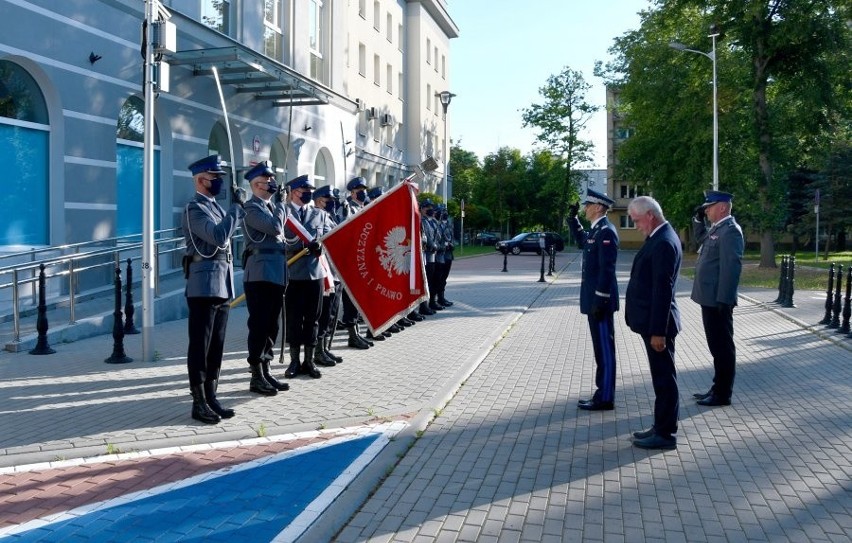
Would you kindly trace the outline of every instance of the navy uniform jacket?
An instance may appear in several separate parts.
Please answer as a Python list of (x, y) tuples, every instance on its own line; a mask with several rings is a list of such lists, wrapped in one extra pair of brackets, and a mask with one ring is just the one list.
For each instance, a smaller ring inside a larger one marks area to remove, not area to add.
[[(288, 270), (289, 278), (295, 280), (310, 280), (323, 279), (325, 275), (318, 257), (308, 253), (291, 264)], [(325, 211), (313, 206), (304, 206), (306, 216), (302, 226), (312, 235), (316, 238), (320, 238), (330, 230), (329, 226), (332, 222), (327, 219)], [(307, 246), (295, 233), (285, 226), (285, 240), (288, 259)], [(287, 212), (299, 221), (299, 207), (291, 203), (287, 203)]]
[(233, 271), (230, 239), (236, 231), (240, 219), (244, 214), (243, 208), (235, 204), (227, 212), (213, 199), (197, 193), (194, 199), (187, 204), (182, 215), (182, 227), (186, 243), (186, 256), (190, 260), (185, 293), (186, 297), (217, 297), (227, 299), (234, 298)]
[(699, 231), (703, 229), (703, 223), (696, 225), (696, 236), (699, 240), (704, 236), (695, 270), (691, 299), (702, 306), (716, 307), (720, 304), (737, 305), (737, 294), (742, 266), (742, 259), (744, 248), (744, 238), (740, 227), (733, 217), (729, 216), (713, 225), (705, 234)]
[(612, 311), (619, 311), (619, 294), (615, 271), (619, 244), (619, 238), (614, 226), (604, 215), (587, 233), (582, 227), (577, 217), (568, 222), (577, 242), (579, 248), (583, 250), (582, 278), (580, 300), (580, 310), (582, 314), (590, 314), (594, 308), (595, 296), (600, 295), (609, 298), (609, 306)]
[(284, 223), (287, 213), (286, 206), (280, 202), (268, 202), (274, 207), (271, 212), (266, 202), (255, 195), (245, 203), (246, 216), (243, 221), (245, 248), (247, 255), (244, 266), (243, 282), (250, 282), (265, 281), (285, 286), (287, 281), (287, 275), (284, 239)]
[(681, 329), (680, 315), (675, 296), (676, 284), (681, 264), (682, 252), (679, 238), (669, 223), (666, 223), (648, 238), (634, 258), (625, 297), (625, 320), (631, 330), (643, 336), (661, 336), (674, 338)]

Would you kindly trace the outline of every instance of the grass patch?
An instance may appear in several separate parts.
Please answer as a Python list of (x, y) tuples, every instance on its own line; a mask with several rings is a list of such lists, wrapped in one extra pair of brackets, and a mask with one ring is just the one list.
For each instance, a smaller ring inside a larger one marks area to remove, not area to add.
[[(796, 255), (796, 266), (794, 278), (796, 289), (823, 291), (827, 289), (828, 279), (828, 268), (832, 263), (842, 264), (846, 271), (852, 264), (852, 251), (830, 253), (828, 260), (824, 260), (822, 253), (817, 261), (813, 253), (807, 254), (800, 253)], [(740, 287), (778, 288), (781, 271), (781, 254), (776, 255), (777, 268), (763, 268), (759, 266), (760, 256), (759, 252), (749, 251), (744, 256)], [(698, 254), (692, 253), (684, 254), (681, 271), (681, 275), (690, 279), (694, 279), (694, 269)], [(844, 272), (844, 283), (847, 271)]]

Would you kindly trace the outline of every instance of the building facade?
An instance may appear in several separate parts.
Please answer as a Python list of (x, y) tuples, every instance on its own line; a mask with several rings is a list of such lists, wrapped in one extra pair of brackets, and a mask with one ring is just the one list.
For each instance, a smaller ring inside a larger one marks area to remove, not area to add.
[(645, 195), (644, 188), (624, 176), (618, 167), (618, 148), (631, 134), (631, 129), (623, 124), (618, 105), (619, 95), (618, 87), (608, 86), (606, 91), (607, 113), (607, 194), (615, 200), (615, 204), (609, 214), (609, 220), (615, 225), (619, 235), (621, 246), (627, 248), (636, 248), (644, 244), (644, 235), (637, 229), (627, 212), (627, 208), (631, 200), (638, 196)]
[[(443, 164), (444, 119), (435, 93), (448, 89), (449, 43), (459, 33), (442, 0), (164, 0), (158, 15), (176, 26), (176, 48), (158, 55), (154, 171), (156, 229), (179, 226), (181, 211), (194, 192), (187, 165), (201, 156), (217, 153), (234, 166), (239, 181), (243, 171), (259, 160), (271, 160), (283, 181), (305, 173), (312, 175), (317, 186), (328, 184), (343, 190), (349, 178), (362, 174), (370, 185), (393, 186), (429, 154)], [(11, 251), (25, 247), (66, 244), (141, 232), (144, 113), (142, 34), (146, 3), (142, 0), (0, 0), (0, 171), (7, 184), (7, 197), (1, 200), (0, 250)], [(437, 191), (444, 175), (439, 168), (420, 183), (423, 190)]]

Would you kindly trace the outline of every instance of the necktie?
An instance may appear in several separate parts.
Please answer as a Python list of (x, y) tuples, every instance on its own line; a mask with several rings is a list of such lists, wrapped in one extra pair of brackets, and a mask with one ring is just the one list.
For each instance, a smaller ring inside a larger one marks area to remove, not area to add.
[(301, 207), (299, 210), (299, 213), (300, 221), (303, 225), (305, 221), (306, 212), (305, 211), (305, 207)]
[(268, 210), (274, 215), (274, 208), (272, 204), (268, 202), (267, 201), (266, 207), (267, 205)]

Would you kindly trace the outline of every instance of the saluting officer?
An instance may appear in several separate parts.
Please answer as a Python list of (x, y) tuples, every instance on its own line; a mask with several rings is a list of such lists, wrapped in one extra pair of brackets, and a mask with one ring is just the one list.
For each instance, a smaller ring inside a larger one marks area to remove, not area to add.
[[(733, 324), (733, 308), (737, 305), (738, 293), (744, 247), (744, 238), (740, 227), (731, 214), (733, 194), (720, 191), (708, 191), (701, 207), (703, 212), (694, 219), (696, 236), (702, 242), (695, 270), (691, 299), (700, 305), (707, 343), (713, 359), (714, 369), (713, 385), (707, 393), (697, 393), (693, 395), (699, 405), (710, 406), (730, 406), (733, 385), (736, 371), (736, 355)], [(712, 222), (711, 227), (707, 231), (703, 218), (703, 213)]]
[[(314, 364), (314, 351), (317, 345), (318, 331), (325, 273), (319, 259), (322, 253), (322, 249), (318, 239), (329, 230), (324, 211), (309, 205), (314, 187), (309, 180), (308, 175), (302, 175), (286, 183), (290, 190), (290, 200), (287, 205), (289, 214), (295, 218), (314, 239), (307, 244), (285, 225), (285, 240), (288, 260), (305, 248), (309, 248), (309, 252), (291, 264), (288, 270), (289, 280), (286, 290), (285, 307), (287, 332), (286, 336), (290, 353), (290, 364), (285, 373), (285, 378), (292, 378), (302, 374), (308, 375), (312, 378), (321, 378), (321, 373)], [(304, 359), (300, 362), (301, 346), (304, 346)]]
[(189, 165), (197, 195), (185, 206), (181, 219), (186, 245), (183, 263), (187, 281), (185, 291), (188, 307), (188, 340), (187, 367), (191, 394), (193, 399), (191, 417), (205, 423), (216, 424), (223, 418), (232, 418), (235, 413), (233, 409), (224, 408), (217, 400), (216, 393), (221, 365), (229, 311), (229, 300), (234, 297), (233, 271), (230, 241), (245, 213), (242, 207), (246, 199), (246, 191), (241, 188), (234, 190), (234, 201), (227, 213), (215, 199), (223, 187), (224, 164), (218, 155), (211, 155)]
[[(358, 328), (358, 311), (345, 288), (342, 297), (343, 312), (339, 322), (348, 330), (348, 346), (357, 349), (367, 349), (373, 346), (373, 342), (360, 335)], [(363, 177), (359, 176), (351, 179), (347, 184), (346, 188), (349, 194), (344, 204), (338, 212), (339, 222), (362, 209), (369, 199), (366, 193), (367, 187), (366, 181)]]
[(243, 222), (245, 249), (243, 256), (243, 277), (248, 317), (248, 361), (251, 370), (250, 391), (264, 395), (273, 395), (289, 389), (289, 384), (280, 382), (271, 375), (270, 363), (274, 358), (273, 350), (279, 331), (279, 324), (287, 278), (284, 238), (284, 223), (287, 212), (270, 163), (264, 160), (249, 170), (244, 176), (250, 184), (252, 196), (245, 205), (246, 215)]
[(584, 214), (591, 223), (589, 232), (583, 229), (577, 217), (578, 205), (574, 204), (569, 207), (569, 225), (583, 254), (580, 306), (581, 313), (587, 315), (593, 344), (596, 364), (595, 384), (597, 389), (591, 399), (578, 401), (578, 408), (585, 410), (612, 410), (614, 406), (616, 364), (613, 313), (619, 309), (619, 295), (616, 277), (616, 263), (618, 254), (619, 240), (615, 227), (605, 216), (615, 202), (604, 194), (588, 189), (584, 205)]

